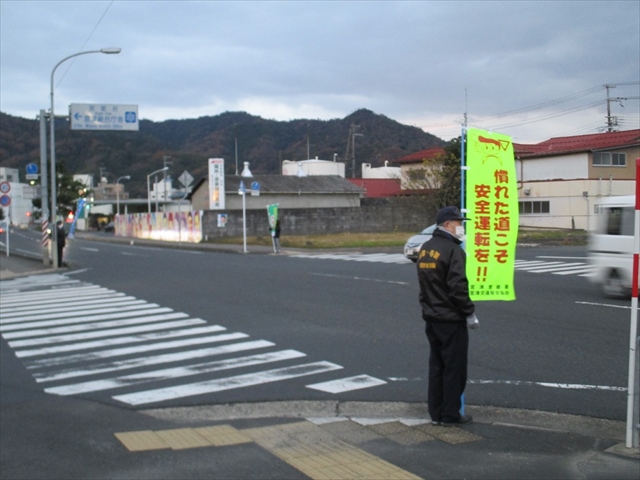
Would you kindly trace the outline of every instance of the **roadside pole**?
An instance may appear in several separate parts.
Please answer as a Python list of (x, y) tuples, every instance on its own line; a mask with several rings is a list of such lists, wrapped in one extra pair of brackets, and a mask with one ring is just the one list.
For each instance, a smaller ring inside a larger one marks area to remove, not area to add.
[(639, 267), (640, 245), (640, 157), (636, 161), (636, 187), (634, 233), (633, 268), (632, 269), (632, 291), (631, 308), (629, 354), (629, 365), (627, 414), (626, 435), (626, 448), (639, 448), (639, 441), (640, 407), (637, 405), (640, 398), (639, 390), (640, 386), (636, 381), (636, 376), (638, 373), (638, 324), (638, 283)]
[(50, 264), (49, 245), (49, 199), (47, 174), (48, 170), (47, 160), (47, 148), (46, 123), (47, 113), (41, 108), (39, 117), (40, 125), (40, 187), (41, 209), (41, 238), (43, 265), (47, 266)]

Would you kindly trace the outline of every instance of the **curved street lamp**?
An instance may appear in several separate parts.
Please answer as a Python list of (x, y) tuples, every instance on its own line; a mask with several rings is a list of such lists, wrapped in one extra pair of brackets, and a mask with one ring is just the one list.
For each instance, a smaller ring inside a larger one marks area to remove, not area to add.
[[(150, 215), (151, 211), (150, 190), (150, 180), (149, 180), (152, 175), (162, 172), (166, 171), (170, 168), (167, 165), (163, 168), (155, 171), (147, 175), (147, 188), (148, 208), (148, 212)], [(156, 197), (157, 195), (157, 190), (156, 192)]]
[(130, 180), (130, 176), (128, 175), (120, 177), (116, 180), (117, 205), (117, 207), (116, 212), (118, 216), (120, 214), (119, 209), (119, 190), (118, 185), (121, 179), (122, 180)]
[(57, 68), (64, 62), (74, 57), (82, 55), (94, 53), (117, 54), (121, 52), (121, 48), (113, 47), (111, 48), (105, 48), (98, 50), (84, 51), (65, 57), (56, 64), (52, 71), (50, 81), (50, 143), (50, 155), (51, 209), (51, 246), (53, 265), (54, 268), (59, 267), (59, 259), (57, 253), (57, 230), (56, 226), (57, 206), (57, 184), (55, 146), (55, 131), (54, 94), (54, 75)]

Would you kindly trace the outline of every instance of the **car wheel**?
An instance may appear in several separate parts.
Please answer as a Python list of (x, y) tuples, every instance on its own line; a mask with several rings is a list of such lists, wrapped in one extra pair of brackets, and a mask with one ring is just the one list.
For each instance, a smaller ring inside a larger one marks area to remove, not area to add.
[(602, 288), (603, 292), (606, 297), (615, 298), (623, 298), (627, 296), (627, 291), (622, 280), (620, 276), (616, 270), (612, 270), (609, 274)]

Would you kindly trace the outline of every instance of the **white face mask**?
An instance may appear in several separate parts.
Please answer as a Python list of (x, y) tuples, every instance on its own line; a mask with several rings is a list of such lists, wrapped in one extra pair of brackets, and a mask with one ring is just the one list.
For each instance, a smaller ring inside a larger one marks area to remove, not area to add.
[(464, 241), (466, 237), (465, 232), (465, 230), (464, 226), (456, 226), (455, 229), (455, 234), (457, 238), (461, 241)]

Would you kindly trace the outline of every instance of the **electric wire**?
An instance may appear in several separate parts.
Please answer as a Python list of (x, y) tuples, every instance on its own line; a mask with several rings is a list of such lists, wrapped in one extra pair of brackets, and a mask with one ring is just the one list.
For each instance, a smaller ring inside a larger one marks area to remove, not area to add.
[[(93, 35), (111, 7), (115, 0), (111, 0), (111, 1), (90, 33), (78, 51), (80, 52), (83, 51), (90, 39)], [(74, 57), (71, 61), (65, 70), (56, 84), (56, 89), (62, 81), (75, 62), (78, 57)]]

